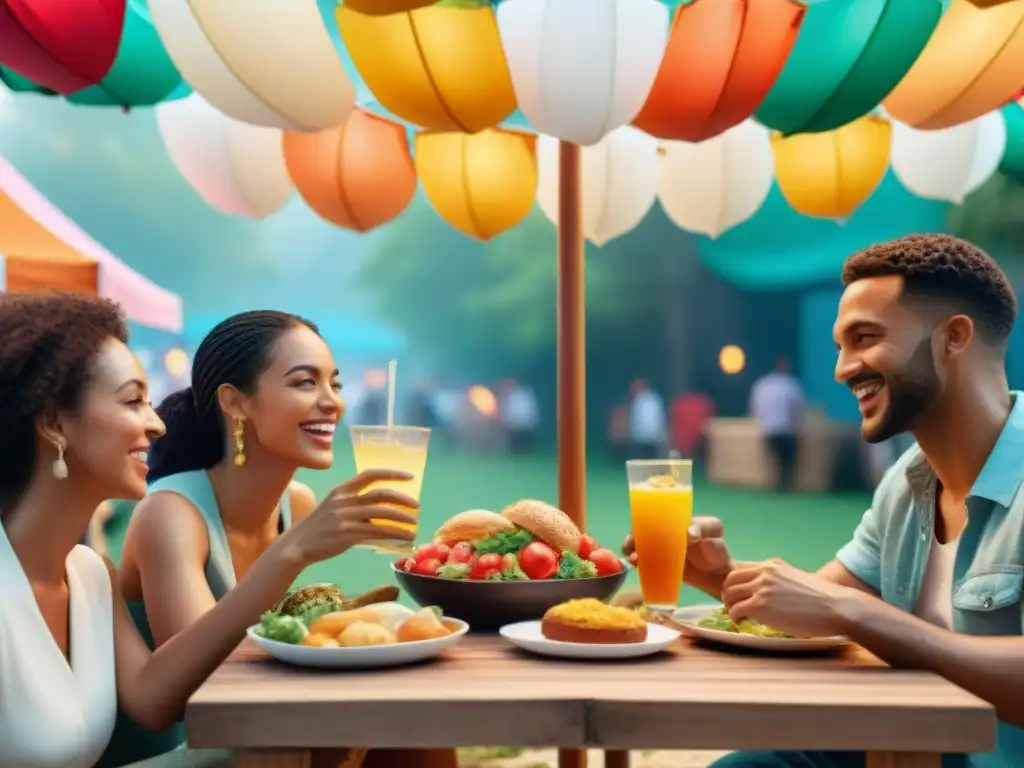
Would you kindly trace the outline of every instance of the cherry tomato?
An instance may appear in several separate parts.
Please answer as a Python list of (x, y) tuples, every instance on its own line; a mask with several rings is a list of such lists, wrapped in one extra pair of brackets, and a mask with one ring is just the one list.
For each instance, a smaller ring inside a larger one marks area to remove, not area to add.
[(551, 546), (539, 541), (535, 541), (525, 546), (518, 556), (519, 564), (525, 574), (531, 579), (536, 580), (552, 578), (558, 572), (559, 555)]
[(413, 554), (413, 559), (417, 562), (429, 559), (436, 559), (440, 560), (442, 564), (447, 561), (450, 551), (449, 546), (439, 543), (431, 542), (423, 544), (416, 548)]
[(402, 568), (405, 572), (411, 573), (415, 572), (414, 570), (417, 563), (413, 557), (409, 557), (404, 560), (404, 564)]
[(604, 548), (599, 548), (591, 552), (588, 558), (595, 566), (599, 576), (606, 576), (618, 573), (622, 571), (623, 567), (622, 563), (616, 555), (610, 549)]
[(580, 549), (578, 553), (581, 558), (588, 559), (591, 553), (600, 548), (599, 547), (594, 537), (589, 534), (584, 534), (581, 539)]
[(506, 571), (515, 569), (517, 566), (517, 560), (515, 554), (504, 554), (501, 558), (501, 570)]
[(473, 557), (473, 551), (471, 543), (467, 542), (459, 542), (452, 547), (448, 557), (448, 562), (459, 563), (470, 563)]
[(437, 558), (427, 558), (414, 563), (412, 572), (419, 575), (430, 576), (436, 576), (438, 570), (442, 567), (442, 562)]
[(473, 564), (470, 571), (470, 578), (480, 580), (485, 579), (494, 574), (500, 572), (502, 564), (501, 561), (501, 555), (495, 554), (484, 554), (479, 556)]
[(407, 562), (409, 558), (401, 558), (394, 563), (396, 570), (405, 570)]

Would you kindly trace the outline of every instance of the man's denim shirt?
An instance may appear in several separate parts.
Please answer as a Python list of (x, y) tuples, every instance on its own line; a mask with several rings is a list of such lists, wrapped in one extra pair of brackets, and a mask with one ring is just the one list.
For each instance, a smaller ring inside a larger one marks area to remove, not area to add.
[[(967, 498), (968, 520), (960, 538), (956, 555), (952, 594), (954, 631), (961, 633), (992, 636), (1020, 636), (1024, 631), (1021, 594), (1024, 583), (1024, 493), (1020, 492), (1024, 473), (1024, 398), (1014, 391), (1011, 415)], [(891, 467), (882, 480), (851, 541), (840, 550), (836, 558), (857, 577), (875, 589), (885, 601), (911, 613), (915, 608), (930, 550), (936, 504), (937, 479), (916, 444)], [(996, 751), (971, 755), (968, 762), (974, 768), (999, 768), (1024, 765), (1024, 731), (1000, 722)]]

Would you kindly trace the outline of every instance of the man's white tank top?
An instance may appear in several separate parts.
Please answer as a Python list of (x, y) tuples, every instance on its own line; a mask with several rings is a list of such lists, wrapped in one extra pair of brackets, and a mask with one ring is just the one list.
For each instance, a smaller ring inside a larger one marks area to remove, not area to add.
[(89, 768), (100, 758), (113, 730), (117, 708), (113, 627), (113, 604), (110, 577), (103, 559), (88, 547), (77, 545), (65, 561), (69, 598), (70, 666), (54, 639), (40, 611), (29, 582), (4, 531), (0, 525), (0, 765), (4, 768)]

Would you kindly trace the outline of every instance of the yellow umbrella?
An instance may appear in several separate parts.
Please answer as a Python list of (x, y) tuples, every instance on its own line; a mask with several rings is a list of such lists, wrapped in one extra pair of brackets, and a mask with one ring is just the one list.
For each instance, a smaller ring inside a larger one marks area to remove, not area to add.
[(402, 119), (427, 129), (473, 133), (499, 124), (516, 110), (516, 100), (494, 13), (489, 5), (472, 8), (433, 6), (407, 12), (382, 16), (362, 14), (345, 5), (339, 5), (336, 11), (337, 23), (347, 51), (366, 84), (383, 107)]
[(425, 195), (442, 219), (456, 229), (474, 238), (488, 240), (520, 223), (532, 209), (538, 181), (535, 136), (526, 132), (504, 129), (488, 129), (475, 134), (427, 131), (417, 133), (414, 146), (415, 167)]
[(823, 218), (846, 219), (872, 194), (884, 177), (888, 165), (892, 134), (892, 125), (880, 116), (869, 115), (829, 132), (797, 134), (785, 137), (777, 133), (772, 136), (776, 177), (781, 192), (794, 210), (805, 215)]
[(1024, 0), (953, 0), (919, 58), (882, 104), (894, 119), (916, 128), (930, 130), (946, 128), (973, 120), (1006, 104), (1024, 87)]

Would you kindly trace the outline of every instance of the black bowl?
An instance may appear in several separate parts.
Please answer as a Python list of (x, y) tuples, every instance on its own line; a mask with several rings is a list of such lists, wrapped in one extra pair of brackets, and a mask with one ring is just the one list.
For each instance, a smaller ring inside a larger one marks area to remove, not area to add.
[(408, 573), (391, 565), (399, 584), (420, 606), (438, 606), (446, 616), (466, 621), (473, 630), (494, 630), (504, 625), (521, 621), (539, 620), (549, 608), (571, 599), (588, 598), (607, 600), (617, 592), (626, 578), (627, 568), (614, 575), (586, 579), (511, 581), (483, 581), (463, 579), (447, 579)]

